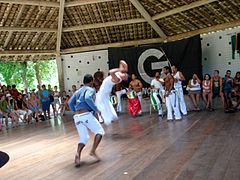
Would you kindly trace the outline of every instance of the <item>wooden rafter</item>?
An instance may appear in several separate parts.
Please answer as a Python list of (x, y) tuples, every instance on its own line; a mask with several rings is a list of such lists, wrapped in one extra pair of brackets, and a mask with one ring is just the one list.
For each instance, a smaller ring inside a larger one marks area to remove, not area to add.
[(0, 56), (8, 56), (23, 55), (55, 55), (56, 53), (56, 51), (52, 50), (19, 50), (15, 51), (17, 50), (14, 50), (10, 51), (0, 51)]
[(63, 28), (63, 32), (67, 32), (83, 30), (92, 29), (107, 27), (116, 26), (131, 24), (133, 24), (147, 22), (144, 18), (135, 18), (137, 19), (132, 19), (126, 20), (116, 21), (100, 23), (91, 24), (76, 26), (71, 27), (67, 27)]
[(42, 1), (38, 0), (0, 0), (0, 4), (1, 3), (16, 4), (27, 5), (42, 6), (51, 7), (59, 7), (59, 3), (57, 2)]
[(0, 31), (5, 31), (12, 32), (10, 31), (17, 32), (57, 32), (57, 29), (49, 28), (43, 28), (27, 27), (0, 27)]
[(145, 9), (141, 3), (137, 0), (129, 0), (135, 7), (146, 20), (157, 33), (160, 37), (166, 38), (167, 37), (166, 34), (165, 34), (154, 20), (152, 20), (152, 18), (149, 14)]
[[(106, 49), (110, 47), (117, 47), (132, 46), (144, 44), (157, 43), (163, 42), (165, 40), (162, 38), (152, 38), (154, 39), (138, 40), (130, 41), (113, 43), (98, 45), (81, 47), (77, 48), (70, 48), (62, 50), (63, 54), (66, 53), (70, 53), (87, 51), (91, 51), (95, 50)], [(177, 35), (167, 37), (168, 41), (173, 41), (200, 34), (211, 32), (233, 27), (240, 26), (240, 20), (236, 20), (231, 22), (230, 22), (213, 26), (196, 30), (184, 33), (179, 34)]]
[(78, 1), (80, 0), (76, 0), (74, 1), (70, 1), (65, 3), (65, 7), (81, 6), (84, 5), (93, 4), (107, 2), (116, 1), (114, 0), (84, 0)]
[(198, 0), (200, 1), (196, 1), (192, 3), (185, 5), (184, 5), (180, 7), (175, 8), (171, 10), (158, 14), (152, 17), (153, 20), (156, 20), (169, 16), (185, 11), (191, 9), (201, 6), (217, 1), (218, 0)]
[(57, 39), (56, 50), (57, 54), (60, 54), (61, 42), (62, 32), (62, 28), (63, 20), (64, 10), (65, 0), (60, 0), (60, 6), (59, 11), (58, 24)]

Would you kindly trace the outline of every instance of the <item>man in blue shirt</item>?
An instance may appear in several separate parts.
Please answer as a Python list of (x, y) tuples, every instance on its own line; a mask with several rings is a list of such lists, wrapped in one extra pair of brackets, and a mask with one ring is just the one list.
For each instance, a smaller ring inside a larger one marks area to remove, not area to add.
[(80, 167), (80, 163), (81, 153), (86, 144), (89, 139), (88, 129), (90, 129), (95, 135), (93, 146), (91, 150), (90, 155), (94, 157), (99, 161), (100, 160), (95, 151), (96, 151), (97, 148), (104, 134), (104, 130), (98, 121), (93, 114), (97, 112), (101, 116), (101, 112), (99, 111), (94, 103), (93, 97), (95, 94), (95, 90), (92, 88), (93, 84), (93, 79), (92, 75), (86, 74), (88, 75), (85, 75), (83, 80), (84, 86), (75, 92), (71, 98), (68, 103), (71, 110), (75, 112), (74, 119), (75, 125), (77, 129), (80, 138), (78, 144), (77, 152), (75, 156), (75, 165), (76, 167)]

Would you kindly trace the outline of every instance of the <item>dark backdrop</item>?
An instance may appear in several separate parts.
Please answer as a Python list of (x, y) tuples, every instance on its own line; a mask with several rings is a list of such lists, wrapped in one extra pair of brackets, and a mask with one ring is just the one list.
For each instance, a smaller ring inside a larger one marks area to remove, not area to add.
[(166, 62), (168, 57), (171, 64), (177, 66), (180, 71), (182, 71), (186, 78), (186, 80), (189, 80), (195, 72), (200, 78), (202, 77), (201, 50), (201, 46), (200, 35), (198, 35), (193, 37), (173, 42), (158, 44), (151, 44), (134, 47), (108, 48), (109, 64), (109, 69), (113, 68), (118, 67), (120, 59), (124, 59), (128, 63), (129, 69), (129, 75), (133, 73), (137, 74), (138, 78), (142, 81), (145, 87), (149, 86), (148, 82), (144, 81), (140, 73), (138, 68), (138, 64), (140, 57), (145, 50), (153, 49), (157, 50), (162, 51), (166, 54), (159, 58), (155, 57), (157, 55), (149, 53), (143, 64), (145, 74), (150, 77), (154, 77), (155, 72), (157, 71), (161, 72), (161, 68), (162, 68), (161, 64), (156, 66), (155, 64), (161, 62)]

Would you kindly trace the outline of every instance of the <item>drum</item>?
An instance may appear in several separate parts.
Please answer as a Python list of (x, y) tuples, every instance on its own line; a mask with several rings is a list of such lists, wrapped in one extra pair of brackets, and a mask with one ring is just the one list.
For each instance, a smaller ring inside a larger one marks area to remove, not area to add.
[(141, 107), (140, 102), (137, 95), (135, 91), (131, 91), (127, 93), (128, 101), (128, 106), (129, 114), (134, 116), (141, 112)]

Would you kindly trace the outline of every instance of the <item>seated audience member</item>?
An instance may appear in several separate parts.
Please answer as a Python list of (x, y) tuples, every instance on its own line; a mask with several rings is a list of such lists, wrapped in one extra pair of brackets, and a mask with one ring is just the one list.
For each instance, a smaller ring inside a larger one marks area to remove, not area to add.
[(20, 115), (18, 113), (15, 109), (15, 100), (10, 96), (12, 95), (8, 94), (6, 95), (7, 107), (7, 112), (9, 115), (12, 121), (12, 126), (14, 129), (16, 123), (16, 126), (20, 125), (19, 124)]
[(201, 82), (197, 75), (198, 74), (195, 74), (191, 77), (193, 78), (189, 80), (188, 84), (189, 90), (189, 94), (194, 105), (194, 110), (199, 111), (200, 111), (199, 104), (200, 97), (201, 93)]
[(214, 70), (213, 76), (211, 80), (211, 85), (212, 83), (211, 90), (211, 94), (212, 100), (216, 98), (216, 97), (220, 97), (222, 102), (223, 108), (225, 103), (224, 101), (224, 97), (222, 91), (222, 79), (219, 75), (219, 71), (218, 70)]
[(23, 97), (21, 93), (19, 93), (16, 99), (16, 111), (17, 111), (19, 115), (23, 115), (24, 119), (23, 117), (24, 121), (25, 121), (29, 124), (32, 120), (31, 113), (32, 115), (32, 111), (28, 109), (27, 110), (27, 106), (26, 104), (23, 100)]
[(39, 120), (39, 116), (41, 113), (41, 104), (40, 100), (39, 100), (34, 92), (33, 91), (30, 95), (30, 98), (28, 102), (28, 108), (34, 113), (34, 117), (35, 117), (37, 123)]
[[(3, 94), (1, 95), (0, 104), (0, 109), (2, 116), (2, 118), (5, 117), (5, 121), (6, 129), (8, 129), (8, 114), (9, 116), (8, 110), (8, 106), (7, 108), (8, 104), (6, 100), (6, 96)], [(3, 125), (3, 122), (2, 123)]]
[(234, 78), (233, 82), (233, 86), (236, 87), (236, 86), (240, 87), (240, 72), (237, 72)]
[(212, 111), (213, 109), (211, 107), (212, 103), (211, 90), (211, 85), (212, 87), (211, 80), (211, 76), (209, 74), (205, 74), (204, 77), (204, 81), (203, 79), (202, 84), (203, 94), (202, 92), (203, 99), (206, 105), (206, 110)]
[(19, 93), (17, 89), (16, 90), (16, 85), (14, 85), (16, 84), (12, 85), (11, 94), (14, 100), (15, 98), (15, 101)]
[(233, 88), (233, 78), (231, 76), (231, 72), (232, 71), (228, 70), (227, 69), (225, 77), (223, 79), (223, 91), (225, 103), (225, 111), (227, 112), (231, 110), (232, 110), (232, 106), (231, 95)]

